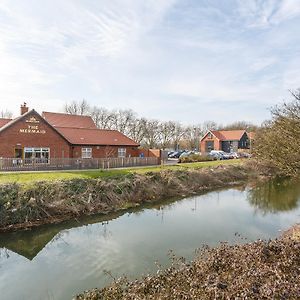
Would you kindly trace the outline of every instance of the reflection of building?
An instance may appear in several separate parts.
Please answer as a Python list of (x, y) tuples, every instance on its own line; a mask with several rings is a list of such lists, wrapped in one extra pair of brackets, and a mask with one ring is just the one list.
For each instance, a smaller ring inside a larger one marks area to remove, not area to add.
[(213, 150), (221, 150), (225, 152), (238, 152), (239, 149), (249, 149), (250, 145), (250, 140), (248, 134), (245, 130), (219, 130), (221, 131), (214, 130), (210, 130), (204, 135), (200, 141), (200, 148), (202, 153), (207, 153)]
[(62, 238), (62, 234), (66, 230), (72, 230), (72, 228), (82, 227), (83, 225), (99, 223), (100, 226), (102, 222), (107, 222), (115, 219), (122, 215), (125, 212), (119, 211), (121, 212), (116, 212), (105, 215), (100, 215), (84, 217), (78, 223), (78, 220), (73, 220), (63, 223), (46, 226), (39, 227), (32, 230), (15, 232), (9, 233), (10, 232), (0, 234), (0, 251), (7, 249), (16, 253), (31, 260), (39, 253), (44, 249), (46, 245), (54, 241), (58, 240)]
[(91, 117), (65, 114), (44, 112), (41, 117), (35, 110), (29, 111), (25, 103), (21, 107), (21, 115), (14, 119), (0, 119), (0, 157), (7, 158), (31, 159), (34, 158), (42, 162), (47, 162), (49, 158), (91, 158), (114, 157), (135, 157), (139, 156), (138, 144), (123, 134), (115, 130), (105, 130), (97, 128)]

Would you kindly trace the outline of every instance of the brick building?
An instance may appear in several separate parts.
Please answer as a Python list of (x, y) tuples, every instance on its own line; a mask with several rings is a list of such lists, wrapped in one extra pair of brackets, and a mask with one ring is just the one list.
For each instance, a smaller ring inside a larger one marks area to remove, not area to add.
[(228, 153), (233, 152), (237, 152), (241, 149), (249, 149), (250, 144), (250, 140), (248, 134), (245, 130), (210, 130), (204, 135), (200, 141), (200, 145), (201, 153), (208, 153), (212, 150), (221, 150)]
[(29, 110), (25, 103), (21, 107), (21, 115), (14, 119), (0, 119), (0, 157), (7, 158), (32, 159), (32, 158), (44, 160), (46, 162), (51, 158), (92, 158), (115, 157), (135, 157), (140, 155), (139, 144), (116, 130), (103, 130), (97, 128), (91, 117), (87, 116), (81, 116), (58, 113), (43, 112), (41, 116), (34, 110)]

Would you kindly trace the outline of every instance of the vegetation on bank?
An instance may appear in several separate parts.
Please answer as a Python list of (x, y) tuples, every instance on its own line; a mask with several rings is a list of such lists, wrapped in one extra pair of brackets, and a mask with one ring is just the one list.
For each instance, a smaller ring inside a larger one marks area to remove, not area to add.
[(6, 172), (0, 173), (0, 184), (13, 183), (30, 183), (40, 181), (55, 181), (59, 180), (84, 179), (97, 179), (111, 177), (115, 177), (127, 175), (135, 173), (138, 174), (144, 174), (148, 172), (160, 172), (166, 170), (174, 170), (197, 169), (210, 167), (214, 167), (220, 165), (236, 165), (241, 163), (241, 160), (226, 160), (224, 161), (211, 161), (195, 163), (178, 164), (172, 165), (152, 166), (129, 168), (118, 169), (100, 170), (75, 170), (69, 171), (29, 172)]
[(186, 163), (201, 162), (205, 162), (214, 161), (215, 159), (214, 157), (206, 155), (194, 154), (192, 154), (187, 156), (181, 157), (179, 159), (179, 163)]
[(231, 246), (225, 243), (215, 248), (203, 247), (198, 252), (194, 262), (188, 263), (182, 258), (177, 258), (172, 255), (172, 266), (164, 270), (158, 270), (156, 275), (149, 275), (139, 280), (129, 281), (125, 278), (117, 279), (110, 285), (102, 289), (95, 289), (76, 296), (74, 300), (98, 300), (121, 299), (125, 300), (162, 299), (174, 300), (185, 299), (283, 299), (300, 299), (300, 242), (299, 235), (293, 235), (278, 240), (266, 241), (259, 241), (247, 244)]
[(206, 168), (197, 168), (193, 167), (166, 169), (162, 171), (135, 173), (131, 172), (121, 176), (92, 178), (75, 178), (66, 180), (50, 181), (33, 181), (26, 185), (15, 182), (0, 185), (0, 230), (12, 230), (30, 227), (48, 223), (54, 223), (83, 215), (88, 215), (98, 213), (106, 213), (134, 207), (146, 202), (150, 202), (175, 197), (183, 197), (204, 191), (222, 187), (246, 181), (252, 174), (245, 165), (222, 165)]
[(254, 156), (263, 169), (269, 169), (274, 173), (286, 176), (299, 176), (300, 170), (300, 90), (292, 92), (293, 100), (272, 108), (272, 119), (264, 124), (260, 130), (258, 130), (254, 144), (253, 151)]

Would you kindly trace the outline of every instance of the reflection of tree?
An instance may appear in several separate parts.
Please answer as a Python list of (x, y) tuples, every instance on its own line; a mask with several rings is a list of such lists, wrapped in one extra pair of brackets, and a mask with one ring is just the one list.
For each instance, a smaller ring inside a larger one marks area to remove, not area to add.
[(287, 180), (274, 180), (266, 183), (260, 184), (249, 190), (247, 195), (247, 199), (251, 206), (253, 206), (263, 213), (275, 213), (281, 211), (288, 211), (293, 209), (297, 207), (300, 199), (300, 183), (295, 182)]

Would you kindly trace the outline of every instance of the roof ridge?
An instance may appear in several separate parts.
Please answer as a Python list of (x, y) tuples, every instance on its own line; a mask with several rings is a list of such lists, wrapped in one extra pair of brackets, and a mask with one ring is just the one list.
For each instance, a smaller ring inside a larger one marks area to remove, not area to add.
[(69, 116), (84, 117), (86, 117), (93, 118), (89, 115), (84, 115), (72, 114), (68, 113), (56, 112), (43, 111), (42, 114), (46, 113), (51, 114), (57, 114)]
[(121, 132), (115, 129), (106, 129), (100, 128), (94, 127), (96, 128), (90, 127), (82, 127), (66, 126), (53, 126), (56, 128), (62, 128), (77, 129), (93, 130), (109, 131), (112, 131)]

